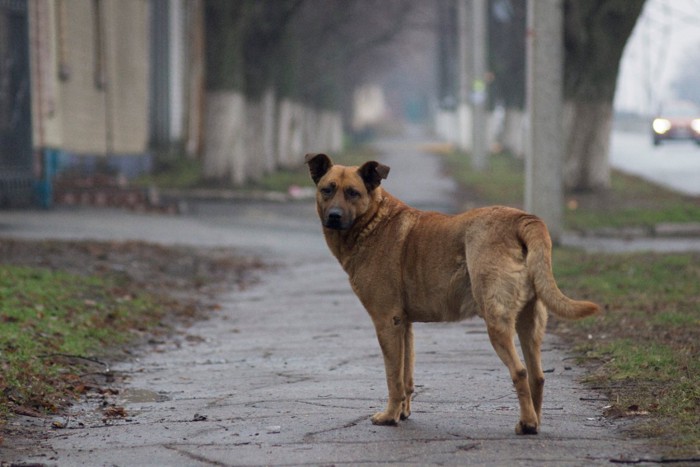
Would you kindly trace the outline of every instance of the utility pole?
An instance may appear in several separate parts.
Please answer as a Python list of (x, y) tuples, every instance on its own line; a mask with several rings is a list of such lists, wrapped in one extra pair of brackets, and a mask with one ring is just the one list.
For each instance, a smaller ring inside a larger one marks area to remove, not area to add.
[(461, 150), (468, 151), (472, 149), (470, 145), (472, 138), (470, 133), (472, 116), (469, 104), (470, 96), (470, 79), (471, 75), (470, 50), (470, 36), (469, 31), (470, 23), (469, 18), (470, 9), (469, 0), (457, 0), (457, 24), (458, 38), (457, 42), (458, 56), (458, 68), (457, 72), (458, 80), (458, 99), (456, 113), (457, 130), (456, 139), (457, 145)]
[(545, 221), (549, 229), (553, 242), (558, 243), (561, 237), (563, 226), (563, 208), (564, 200), (562, 179), (564, 142), (562, 121), (563, 113), (563, 11), (562, 0), (528, 0), (527, 9), (527, 105), (529, 117), (529, 146), (526, 156), (525, 199), (525, 208)]
[(472, 165), (475, 171), (484, 171), (488, 166), (488, 155), (487, 114), (486, 109), (488, 98), (486, 78), (487, 59), (488, 10), (486, 0), (472, 0), (472, 57), (473, 61), (472, 68), (471, 85), (472, 121)]

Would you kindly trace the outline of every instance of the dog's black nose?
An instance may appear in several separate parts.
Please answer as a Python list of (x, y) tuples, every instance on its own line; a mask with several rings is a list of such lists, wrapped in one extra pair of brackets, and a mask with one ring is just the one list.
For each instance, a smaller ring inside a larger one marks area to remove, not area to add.
[(343, 213), (340, 208), (332, 208), (327, 212), (326, 227), (334, 229), (342, 229), (342, 219)]

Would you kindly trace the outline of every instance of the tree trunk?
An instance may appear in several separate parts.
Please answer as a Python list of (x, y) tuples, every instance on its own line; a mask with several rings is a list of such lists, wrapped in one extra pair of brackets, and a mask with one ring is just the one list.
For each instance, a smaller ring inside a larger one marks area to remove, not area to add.
[(527, 133), (526, 122), (526, 117), (525, 113), (522, 109), (514, 107), (507, 107), (504, 114), (502, 131), (499, 142), (503, 148), (514, 156), (519, 159), (524, 159)]
[(612, 117), (612, 108), (621, 57), (628, 38), (644, 5), (644, 0), (565, 0), (565, 68), (564, 91), (565, 103), (564, 132), (566, 139), (564, 181), (566, 190), (592, 191), (611, 186), (608, 154)]
[(608, 158), (613, 113), (612, 102), (587, 102), (575, 100), (566, 100), (564, 104), (564, 114), (563, 118), (566, 138), (565, 143), (566, 151), (563, 172), (565, 187), (571, 191), (586, 191), (604, 189), (610, 187), (610, 174)]
[(243, 41), (245, 34), (247, 4), (225, 0), (210, 0), (205, 3), (205, 45), (206, 88), (213, 91), (230, 90), (243, 92), (245, 88), (245, 67)]
[(206, 97), (206, 104), (205, 123), (207, 130), (205, 134), (203, 164), (204, 178), (222, 181), (230, 181), (236, 184), (242, 184), (246, 179), (245, 139), (246, 133), (246, 100), (242, 93), (228, 90), (208, 91)]

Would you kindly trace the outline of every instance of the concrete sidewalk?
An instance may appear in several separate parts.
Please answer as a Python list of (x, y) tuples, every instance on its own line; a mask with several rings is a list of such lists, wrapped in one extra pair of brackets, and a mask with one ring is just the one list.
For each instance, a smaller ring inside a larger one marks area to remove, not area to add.
[[(145, 348), (141, 357), (121, 363), (112, 369), (127, 376), (125, 387), (114, 399), (128, 411), (127, 419), (106, 423), (89, 401), (74, 408), (61, 429), (43, 428), (48, 438), (43, 445), (16, 451), (8, 461), (54, 465), (132, 465), (175, 466), (389, 464), (412, 465), (608, 465), (611, 459), (637, 459), (651, 456), (643, 440), (631, 439), (601, 417), (607, 401), (578, 382), (583, 373), (565, 353), (565, 346), (553, 336), (546, 336), (542, 364), (547, 369), (542, 434), (524, 437), (513, 434), (519, 407), (506, 369), (494, 353), (479, 318), (456, 324), (416, 325), (416, 391), (412, 417), (397, 427), (375, 427), (368, 418), (383, 407), (387, 394), (382, 357), (370, 320), (351, 291), (345, 274), (326, 249), (312, 204), (243, 203), (232, 206), (202, 204), (188, 216), (170, 217), (79, 210), (45, 213), (10, 213), (2, 218), (0, 236), (117, 239), (139, 239), (169, 243), (229, 246), (257, 254), (279, 266), (265, 274), (258, 285), (220, 297), (221, 309), (208, 320), (196, 323), (172, 341)], [(392, 169), (386, 187), (415, 204), (449, 208), (449, 180), (440, 177), (438, 162), (412, 145), (387, 142), (381, 146)]]

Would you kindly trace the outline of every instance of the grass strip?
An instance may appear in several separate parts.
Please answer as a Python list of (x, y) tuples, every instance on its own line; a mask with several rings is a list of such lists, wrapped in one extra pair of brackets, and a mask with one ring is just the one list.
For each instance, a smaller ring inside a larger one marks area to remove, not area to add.
[(176, 324), (185, 324), (220, 309), (216, 299), (220, 291), (244, 288), (257, 280), (256, 271), (265, 266), (255, 258), (239, 256), (229, 248), (168, 247), (140, 242), (63, 241), (57, 240), (39, 241), (4, 239), (0, 244), (0, 445), (3, 441), (3, 431), (13, 436), (6, 422), (13, 412), (25, 415), (38, 416), (59, 411), (78, 395), (88, 391), (114, 390), (102, 387), (115, 376), (105, 372), (106, 365), (128, 354), (135, 344), (147, 338), (168, 335)]
[(556, 249), (554, 255), (555, 275), (562, 290), (570, 296), (593, 299), (605, 307), (603, 316), (577, 322), (553, 321), (556, 331), (571, 342), (582, 363), (588, 365), (590, 370), (587, 382), (605, 392), (611, 401), (605, 412), (612, 417), (633, 416), (639, 419), (632, 430), (638, 435), (656, 437), (660, 449), (671, 455), (697, 456), (700, 452), (700, 253), (672, 254), (639, 253), (614, 255), (592, 254), (566, 249)]
[(104, 355), (107, 348), (128, 341), (136, 332), (149, 330), (158, 325), (165, 312), (163, 300), (148, 293), (136, 291), (114, 278), (83, 276), (34, 267), (2, 265), (0, 269), (0, 364), (2, 368), (0, 375), (0, 418), (5, 419), (13, 411), (24, 413), (40, 413), (55, 412), (69, 401), (73, 393), (81, 389), (80, 377), (81, 367), (79, 362), (95, 355)]
[[(570, 230), (587, 231), (608, 228), (620, 228), (639, 227), (649, 229), (660, 223), (680, 223), (700, 221), (700, 198), (681, 195), (648, 182), (642, 179), (613, 170), (611, 176), (611, 188), (599, 191), (587, 193), (570, 193), (565, 196), (565, 227)], [(450, 173), (464, 187), (465, 205), (503, 204), (522, 208), (524, 188), (524, 162), (506, 153), (491, 155), (488, 169), (482, 172), (472, 170), (468, 155), (448, 148), (439, 152), (445, 156), (446, 165)]]

